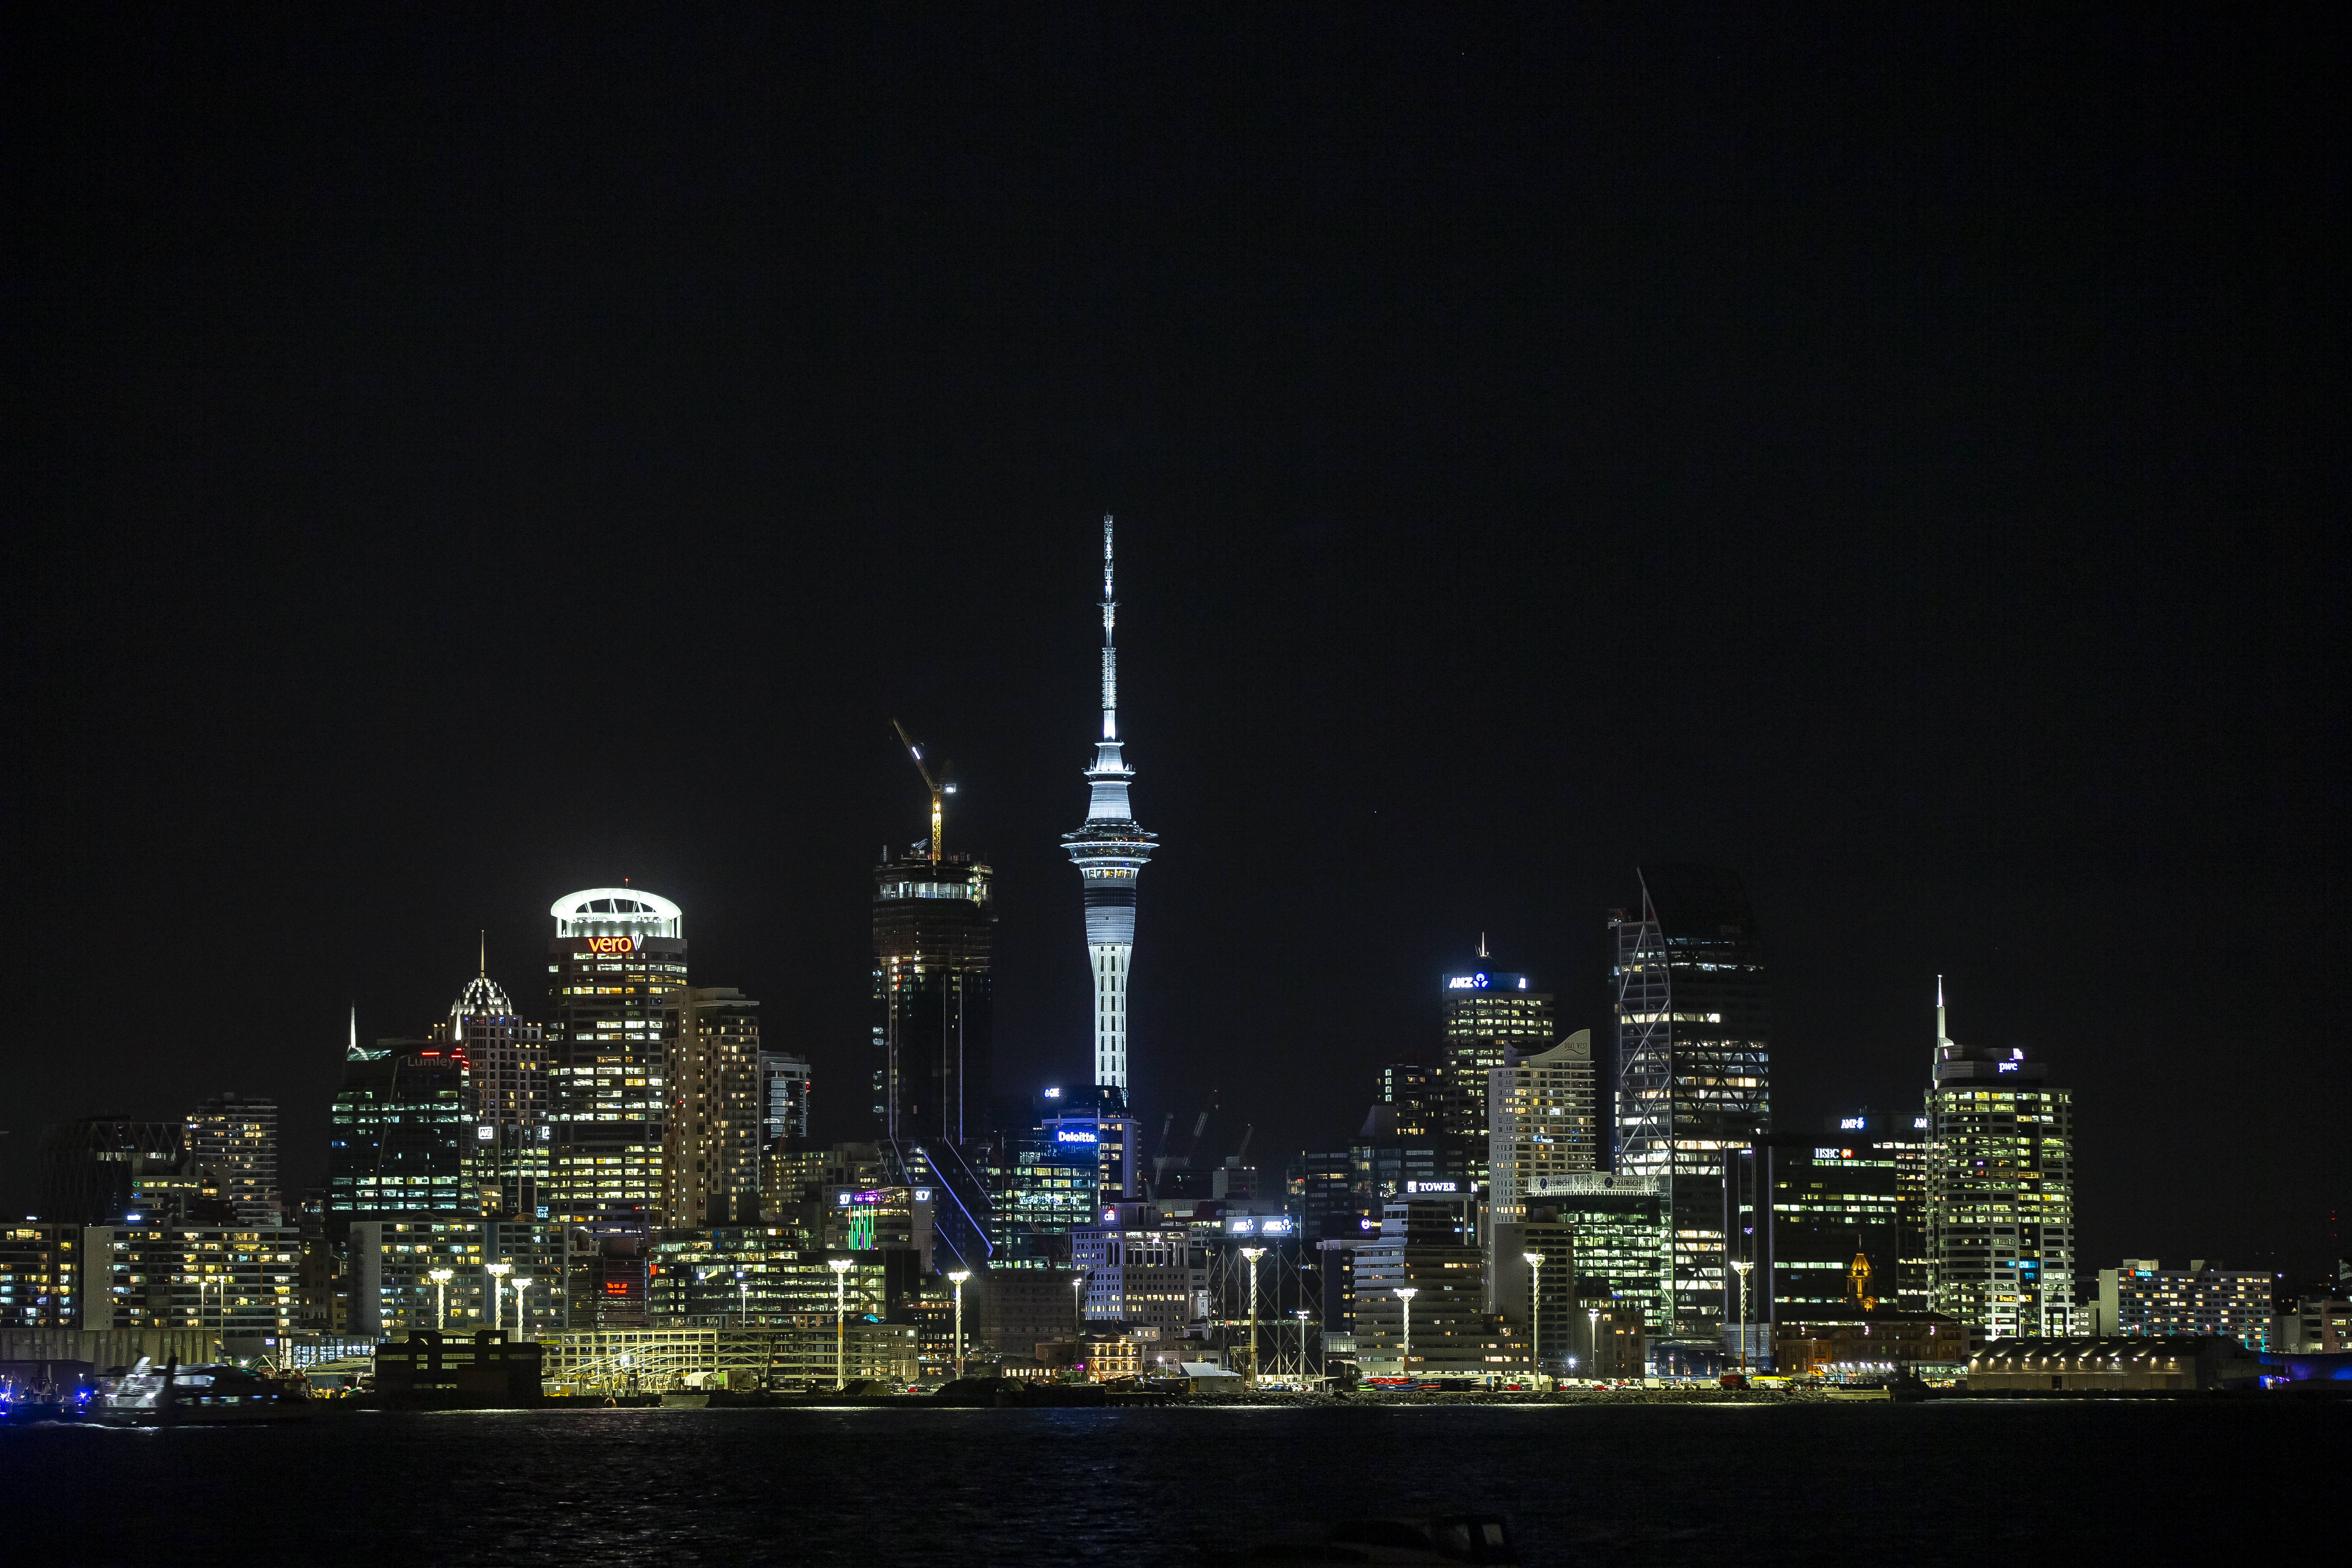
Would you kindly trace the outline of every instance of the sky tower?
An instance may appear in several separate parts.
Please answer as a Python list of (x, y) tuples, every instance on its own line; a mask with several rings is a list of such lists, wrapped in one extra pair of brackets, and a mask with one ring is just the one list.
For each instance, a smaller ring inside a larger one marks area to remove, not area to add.
[(1101, 732), (1093, 763), (1084, 772), (1090, 787), (1089, 811), (1082, 829), (1063, 835), (1064, 844), (1083, 879), (1087, 935), (1094, 992), (1093, 1083), (1126, 1091), (1129, 1084), (1128, 1001), (1139, 876), (1156, 847), (1156, 836), (1140, 828), (1133, 818), (1128, 788), (1133, 771), (1124, 761), (1118, 731), (1112, 517), (1103, 519), (1104, 584), (1101, 609), (1104, 640), (1101, 658)]

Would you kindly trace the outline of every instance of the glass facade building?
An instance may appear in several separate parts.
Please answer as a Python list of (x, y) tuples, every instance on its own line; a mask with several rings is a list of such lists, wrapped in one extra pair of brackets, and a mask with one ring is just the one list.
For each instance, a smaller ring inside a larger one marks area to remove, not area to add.
[(551, 1158), (543, 1203), (552, 1220), (608, 1229), (646, 1228), (657, 1218), (662, 1194), (663, 1128), (667, 1098), (664, 1076), (679, 1022), (679, 994), (688, 984), (688, 953), (679, 907), (655, 895), (626, 887), (586, 889), (556, 900), (550, 909), (557, 929), (548, 949), (549, 1008), (544, 1029), (550, 1064)]
[[(1862, 1139), (1843, 1142), (1831, 1136), (1766, 1138), (1724, 1155), (1726, 1263), (1749, 1263), (1744, 1306), (1736, 1268), (1725, 1267), (1724, 1320), (1727, 1331), (1745, 1313), (1750, 1364), (1763, 1365), (1771, 1354), (1774, 1325), (1786, 1321), (1812, 1323), (1854, 1319), (1897, 1308), (1902, 1246), (1900, 1166), (1891, 1153)], [(1737, 1338), (1727, 1331), (1725, 1344), (1737, 1345)]]
[(1439, 1100), (1440, 1131), (1467, 1142), (1473, 1152), (1475, 1180), (1486, 1182), (1489, 1074), (1506, 1065), (1509, 1052), (1528, 1057), (1556, 1043), (1554, 997), (1534, 990), (1526, 975), (1486, 969), (1483, 965), (1440, 977), (1444, 1037)]
[(1769, 1129), (1769, 1029), (1766, 974), (1756, 921), (1738, 877), (1719, 868), (1669, 866), (1642, 869), (1640, 907), (1613, 912), (1617, 1094), (1614, 1168), (1620, 1174), (1663, 1179), (1674, 1252), (1671, 1300), (1653, 1320), (1663, 1337), (1717, 1342), (1724, 1319), (1723, 1159), (1726, 1152), (1748, 1145)]
[(667, 1226), (683, 1228), (731, 1224), (756, 1224), (761, 1218), (761, 1159), (766, 1146), (759, 1004), (730, 987), (690, 987), (677, 993), (680, 1016), (663, 1073), (669, 1103), (664, 1125), (664, 1211)]
[(1573, 1258), (1579, 1299), (1584, 1302), (1614, 1301), (1639, 1311), (1644, 1325), (1664, 1313), (1672, 1293), (1673, 1250), (1669, 1233), (1668, 1177), (1593, 1173), (1538, 1179), (1528, 1186), (1527, 1224), (1531, 1227), (1558, 1225), (1566, 1237)]
[(1937, 1049), (1927, 1102), (1927, 1226), (1932, 1310), (1997, 1339), (2069, 1335), (2074, 1331), (2074, 1181), (2071, 1091), (2047, 1084), (2047, 1066), (2018, 1048), (2004, 1052), (1958, 1045), (1947, 1036), (1939, 985)]
[(964, 854), (933, 859), (918, 853), (875, 867), (872, 981), (875, 1110), (886, 1145), (960, 1144), (983, 1131), (992, 1074), (993, 1023), (992, 965), (994, 915), (991, 897), (992, 868)]
[(339, 1234), (352, 1218), (386, 1215), (440, 1215), (478, 1216), (482, 1206), (472, 1167), (477, 1110), (467, 1062), (455, 1047), (414, 1040), (380, 1040), (375, 1050), (348, 1049), (342, 1084), (331, 1105), (326, 1215), (329, 1226)]

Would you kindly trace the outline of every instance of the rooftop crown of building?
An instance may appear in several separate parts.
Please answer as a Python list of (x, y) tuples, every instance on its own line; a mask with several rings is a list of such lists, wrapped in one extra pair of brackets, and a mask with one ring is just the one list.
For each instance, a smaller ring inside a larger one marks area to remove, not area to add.
[(549, 912), (557, 921), (557, 937), (627, 936), (677, 938), (681, 935), (682, 910), (670, 900), (635, 888), (591, 888), (557, 898)]

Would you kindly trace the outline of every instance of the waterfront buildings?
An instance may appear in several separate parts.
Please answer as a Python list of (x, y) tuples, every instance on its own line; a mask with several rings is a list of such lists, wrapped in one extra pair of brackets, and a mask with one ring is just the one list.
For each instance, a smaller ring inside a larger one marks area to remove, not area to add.
[(2162, 1338), (2032, 1336), (1996, 1339), (1968, 1358), (1966, 1384), (1970, 1394), (2059, 1391), (2084, 1393), (2206, 1391), (2257, 1387), (2263, 1370), (2252, 1352), (2235, 1339), (2219, 1336)]
[(1440, 1131), (1468, 1142), (1476, 1182), (1487, 1180), (1488, 1092), (1490, 1072), (1506, 1066), (1507, 1051), (1533, 1054), (1556, 1039), (1553, 996), (1531, 989), (1527, 975), (1487, 969), (1483, 941), (1478, 966), (1440, 976), (1444, 1042), (1439, 1103)]
[(299, 1235), (293, 1227), (128, 1223), (85, 1227), (80, 1243), (80, 1324), (83, 1330), (191, 1330), (215, 1332), (283, 1332), (294, 1326)]
[(663, 1207), (667, 1226), (685, 1228), (757, 1222), (761, 1218), (761, 1183), (767, 1108), (762, 1094), (759, 1003), (729, 987), (688, 987), (677, 992), (678, 1020), (662, 1074), (669, 1104), (664, 1122)]
[(0, 1329), (76, 1329), (79, 1327), (79, 1298), (81, 1279), (80, 1250), (83, 1228), (79, 1223), (29, 1220), (0, 1226)]
[(1755, 919), (1738, 875), (1715, 867), (1665, 866), (1640, 870), (1641, 900), (1637, 909), (1613, 912), (1617, 1085), (1615, 1172), (1663, 1179), (1674, 1254), (1670, 1300), (1653, 1321), (1662, 1336), (1716, 1342), (1724, 1319), (1723, 1152), (1748, 1144), (1769, 1129), (1770, 1034), (1765, 967)]
[(1664, 1313), (1671, 1300), (1675, 1254), (1668, 1228), (1668, 1180), (1666, 1176), (1593, 1173), (1539, 1178), (1528, 1184), (1526, 1223), (1532, 1226), (1559, 1225), (1573, 1255), (1580, 1300), (1589, 1306), (1597, 1300), (1619, 1303), (1640, 1311), (1644, 1329)]
[[(377, 1336), (410, 1330), (446, 1330), (454, 1334), (516, 1327), (519, 1300), (526, 1333), (555, 1331), (569, 1326), (572, 1228), (544, 1221), (415, 1215), (353, 1220), (348, 1235), (349, 1332)], [(446, 1269), (450, 1278), (436, 1282), (432, 1274)]]
[[(1586, 1305), (1578, 1287), (1574, 1226), (1559, 1220), (1556, 1210), (1544, 1210), (1545, 1218), (1488, 1219), (1486, 1268), (1488, 1312), (1512, 1326), (1524, 1342), (1534, 1344), (1530, 1335), (1540, 1332), (1540, 1345), (1534, 1345), (1537, 1369), (1549, 1375), (1567, 1375), (1570, 1357), (1579, 1355), (1580, 1330), (1575, 1320)], [(1540, 1266), (1528, 1261), (1530, 1253), (1542, 1259)]]
[[(1842, 1143), (1830, 1137), (1766, 1137), (1724, 1155), (1725, 1344), (1738, 1346), (1734, 1325), (1744, 1325), (1749, 1364), (1760, 1365), (1770, 1353), (1780, 1323), (1848, 1321), (1898, 1310), (1895, 1290), (1901, 1254), (1900, 1169), (1894, 1156), (1862, 1139)], [(1743, 1295), (1738, 1263), (1748, 1264)]]
[(1088, 954), (1093, 981), (1093, 1083), (1125, 1093), (1129, 1085), (1129, 984), (1134, 945), (1138, 878), (1157, 847), (1156, 835), (1141, 829), (1134, 817), (1129, 792), (1134, 770), (1125, 763), (1118, 726), (1112, 520), (1107, 514), (1103, 525), (1103, 595), (1100, 605), (1104, 639), (1101, 654), (1101, 731), (1093, 763), (1084, 772), (1089, 784), (1089, 806), (1084, 827), (1062, 836), (1066, 850), (1082, 876)]
[(2221, 1335), (2256, 1350), (2286, 1348), (2271, 1343), (2274, 1279), (2267, 1270), (2231, 1270), (2203, 1260), (2192, 1260), (2186, 1269), (2163, 1270), (2157, 1259), (2126, 1259), (2119, 1268), (2099, 1270), (2092, 1330), (2095, 1334), (2147, 1337)]
[(1077, 1228), (1071, 1233), (1073, 1265), (1085, 1279), (1082, 1316), (1087, 1322), (1150, 1326), (1171, 1338), (1181, 1336), (1187, 1325), (1209, 1314), (1207, 1258), (1187, 1226), (1164, 1220), (1150, 1205), (1115, 1205), (1108, 1213), (1108, 1223)]
[[(1483, 1249), (1479, 1246), (1475, 1202), (1409, 1197), (1384, 1205), (1381, 1236), (1355, 1248), (1357, 1364), (1369, 1375), (1483, 1376), (1527, 1365), (1526, 1343), (1494, 1321), (1486, 1310)], [(1412, 1289), (1408, 1345), (1404, 1289)]]
[(641, 889), (625, 887), (586, 889), (554, 900), (550, 911), (557, 928), (549, 946), (549, 1008), (544, 1029), (550, 1061), (551, 1157), (545, 1204), (555, 1221), (601, 1228), (644, 1228), (655, 1219), (661, 1203), (665, 1070), (679, 1024), (679, 994), (688, 984), (688, 947), (678, 905)]
[(1503, 1064), (1488, 1072), (1489, 1206), (1498, 1220), (1520, 1218), (1528, 1184), (1532, 1179), (1597, 1170), (1598, 1125), (1591, 1032), (1580, 1029), (1552, 1047), (1526, 1054), (1507, 1046)]
[[(1786, 1315), (1773, 1325), (1769, 1365), (1775, 1373), (1790, 1376), (1881, 1377), (1895, 1370), (1927, 1365), (1956, 1369), (1968, 1356), (1967, 1327), (1951, 1319), (1914, 1313), (1891, 1313), (1865, 1319), (1843, 1317), (1816, 1322)], [(1751, 1367), (1768, 1363), (1751, 1360)]]
[[(655, 1318), (667, 1321), (722, 1318), (736, 1323), (779, 1325), (820, 1317), (829, 1325), (836, 1303), (836, 1276), (827, 1259), (839, 1254), (816, 1244), (808, 1230), (795, 1226), (742, 1226), (662, 1233), (652, 1245), (648, 1305)], [(841, 1279), (841, 1300), (853, 1318), (886, 1319), (919, 1285), (919, 1271), (898, 1261), (897, 1255), (867, 1247), (853, 1253), (853, 1266)]]
[(185, 1158), (191, 1164), (213, 1173), (222, 1198), (239, 1225), (277, 1226), (284, 1217), (278, 1182), (278, 1108), (275, 1100), (226, 1093), (203, 1100), (185, 1121)]
[(2073, 1101), (2070, 1090), (2047, 1084), (2048, 1067), (2019, 1047), (2004, 1052), (1957, 1045), (1946, 1032), (1946, 1015), (1939, 981), (1932, 1086), (1926, 1096), (1927, 1221), (1932, 1310), (1998, 1339), (2071, 1333), (2074, 1326)]

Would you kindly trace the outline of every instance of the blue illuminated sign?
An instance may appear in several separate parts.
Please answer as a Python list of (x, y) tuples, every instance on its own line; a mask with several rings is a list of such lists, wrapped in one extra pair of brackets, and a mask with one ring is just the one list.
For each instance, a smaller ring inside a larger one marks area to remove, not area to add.
[(1065, 1143), (1074, 1143), (1095, 1144), (1099, 1142), (1097, 1135), (1093, 1131), (1078, 1130), (1057, 1130), (1056, 1136), (1058, 1142)]

